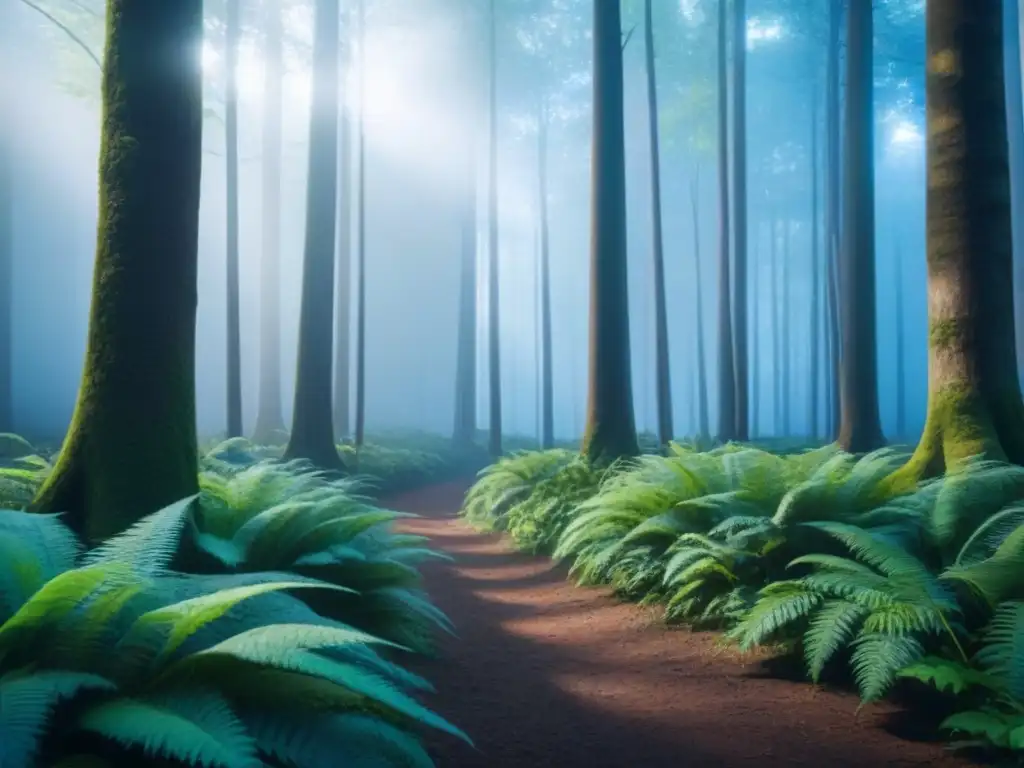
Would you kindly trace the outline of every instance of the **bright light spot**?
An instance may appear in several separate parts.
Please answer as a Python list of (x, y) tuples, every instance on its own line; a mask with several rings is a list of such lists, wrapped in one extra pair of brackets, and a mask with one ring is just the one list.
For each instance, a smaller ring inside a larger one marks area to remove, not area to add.
[(895, 146), (900, 147), (911, 147), (922, 143), (923, 137), (917, 126), (910, 122), (906, 121), (901, 121), (895, 125), (890, 136), (890, 143)]
[(747, 24), (747, 48), (750, 49), (759, 44), (767, 43), (777, 41), (783, 37), (783, 25), (777, 20), (769, 20), (754, 18), (750, 18)]

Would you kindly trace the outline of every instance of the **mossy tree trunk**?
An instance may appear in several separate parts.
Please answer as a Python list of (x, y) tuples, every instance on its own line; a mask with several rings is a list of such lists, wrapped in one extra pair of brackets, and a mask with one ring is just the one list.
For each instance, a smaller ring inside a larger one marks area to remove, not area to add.
[(652, 0), (644, 0), (644, 46), (649, 139), (653, 273), (655, 314), (655, 371), (658, 437), (661, 445), (667, 445), (673, 436), (673, 418), (665, 275), (661, 187), (659, 128), (658, 124), (659, 116), (657, 93), (657, 81), (652, 12)]
[[(335, 344), (333, 406), (334, 432), (339, 440), (348, 436), (350, 429), (350, 321), (352, 294), (351, 287), (352, 173), (352, 122), (350, 110), (343, 103), (339, 120), (338, 192), (335, 289), (335, 315), (334, 340)], [(349, 71), (352, 58), (352, 37), (350, 29), (346, 28), (340, 54), (342, 58), (341, 73), (343, 83)]]
[(540, 258), (539, 271), (540, 295), (541, 394), (541, 446), (546, 449), (554, 447), (552, 326), (548, 194), (548, 115), (546, 105), (542, 103), (540, 108), (538, 138), (539, 222)]
[(35, 511), (67, 513), (67, 522), (92, 542), (124, 530), (143, 516), (197, 491), (197, 457), (194, 373), (200, 178), (202, 150), (202, 76), (198, 53), (203, 34), (203, 0), (178, 0), (172, 3), (142, 3), (131, 0), (108, 0), (102, 85), (103, 113), (100, 156), (99, 219), (93, 288), (83, 376), (71, 424), (53, 470), (31, 505)]
[(587, 415), (581, 451), (592, 464), (603, 465), (620, 458), (639, 454), (632, 394), (627, 279), (626, 199), (621, 12), (620, 3), (594, 1), (593, 120), (589, 357)]
[(746, 89), (746, 62), (747, 20), (745, 0), (733, 0), (733, 132), (732, 136), (733, 158), (734, 245), (733, 304), (734, 313), (732, 350), (734, 359), (735, 418), (735, 439), (744, 441), (750, 438), (749, 412), (748, 349), (748, 252), (747, 169)]
[(873, 10), (871, 2), (855, 2), (848, 5), (846, 60), (847, 104), (845, 112), (844, 146), (843, 245), (840, 254), (840, 303), (842, 331), (840, 377), (841, 418), (838, 439), (839, 446), (848, 452), (863, 453), (884, 445), (879, 416), (877, 364), (875, 264), (874, 123), (873, 53)]
[[(13, 284), (13, 205), (14, 201), (13, 186), (13, 159), (11, 135), (5, 126), (0, 125), (0, 432), (13, 432)], [(1, 103), (7, 103), (5, 98)]]
[(732, 284), (730, 265), (730, 209), (729, 186), (727, 66), (727, 0), (719, 0), (718, 15), (717, 85), (718, 93), (718, 170), (719, 192), (718, 295), (717, 319), (718, 331), (717, 347), (718, 353), (718, 437), (722, 442), (736, 439), (736, 384), (733, 348)]
[(488, 197), (488, 361), (489, 383), (489, 453), (495, 457), (502, 454), (502, 407), (500, 329), (500, 271), (498, 221), (498, 174), (497, 95), (497, 24), (495, 0), (491, 0), (489, 12), (489, 82)]
[(227, 438), (234, 438), (242, 435), (242, 405), (241, 382), (239, 260), (239, 181), (237, 77), (239, 40), (241, 35), (240, 0), (227, 0), (225, 11), (225, 90), (226, 230), (226, 369)]
[(285, 454), (285, 459), (304, 459), (323, 469), (342, 470), (343, 466), (334, 442), (332, 415), (332, 396), (334, 257), (337, 203), (337, 145), (339, 93), (339, 0), (317, 0), (315, 6), (313, 53), (313, 85), (308, 162), (305, 238), (297, 363), (292, 428)]
[(263, 48), (264, 82), (262, 111), (262, 223), (260, 281), (260, 350), (257, 415), (253, 436), (258, 443), (270, 443), (279, 441), (285, 430), (282, 408), (281, 369), (280, 271), (283, 102), (283, 33), (280, 7), (274, 3), (264, 3), (265, 24)]
[(927, 252), (929, 335), (929, 389), (926, 425), (914, 455), (898, 476), (908, 481), (954, 469), (965, 459), (977, 455), (1024, 464), (1024, 413), (1018, 380), (1013, 313), (1011, 210), (1002, 46), (1002, 4), (993, 0), (948, 0), (926, 6), (926, 90), (928, 191), (927, 202)]
[(701, 259), (699, 211), (699, 174), (695, 172), (690, 184), (691, 213), (693, 241), (695, 334), (696, 358), (696, 387), (698, 436), (703, 439), (710, 438), (709, 413), (707, 387), (707, 369), (704, 327), (703, 290)]

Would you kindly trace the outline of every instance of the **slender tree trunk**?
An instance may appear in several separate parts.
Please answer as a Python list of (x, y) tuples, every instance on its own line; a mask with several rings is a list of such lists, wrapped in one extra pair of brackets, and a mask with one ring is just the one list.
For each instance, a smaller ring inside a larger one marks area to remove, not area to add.
[(635, 425), (632, 392), (627, 277), (626, 191), (621, 16), (619, 2), (594, 2), (593, 42), (594, 40), (591, 253), (589, 378), (586, 425), (581, 451), (591, 463), (602, 464), (639, 453)]
[(707, 365), (706, 361), (702, 279), (699, 216), (699, 176), (696, 170), (690, 186), (693, 239), (694, 243), (693, 252), (694, 274), (696, 347), (698, 435), (703, 439), (710, 437), (709, 413), (707, 386)]
[(92, 542), (120, 532), (147, 514), (197, 492), (197, 456), (194, 377), (200, 178), (202, 150), (202, 74), (196, 52), (203, 36), (203, 3), (199, 0), (154, 3), (108, 0), (106, 38), (102, 88), (104, 118), (101, 136), (97, 249), (84, 371), (71, 424), (55, 466), (31, 505), (36, 511), (65, 513), (65, 521)]
[(779, 310), (781, 317), (780, 327), (781, 367), (780, 374), (782, 398), (781, 406), (782, 416), (782, 435), (788, 437), (792, 435), (791, 413), (792, 409), (792, 358), (791, 347), (792, 335), (791, 320), (792, 290), (790, 269), (792, 261), (791, 238), (791, 222), (788, 215), (782, 222), (781, 300)]
[(239, 274), (238, 110), (237, 87), (238, 48), (241, 29), (239, 0), (226, 0), (225, 52), (226, 229), (226, 310), (227, 438), (239, 437), (242, 433), (241, 361), (240, 354)]
[[(340, 106), (338, 148), (339, 156), (335, 287), (334, 366), (333, 412), (335, 436), (340, 440), (348, 436), (350, 429), (350, 401), (351, 381), (350, 362), (351, 342), (350, 335), (352, 291), (351, 281), (352, 269), (351, 261), (352, 199), (352, 117), (347, 101), (343, 99)], [(350, 29), (345, 29), (340, 49), (341, 63), (340, 75), (342, 83), (346, 83), (352, 57), (353, 40)], [(348, 20), (348, 13), (343, 10), (343, 23)]]
[(500, 330), (500, 269), (498, 228), (497, 105), (497, 62), (496, 15), (495, 0), (490, 0), (489, 51), (489, 151), (488, 224), (489, 228), (488, 259), (488, 305), (489, 407), (489, 453), (496, 457), (502, 454), (502, 412)]
[(655, 361), (658, 438), (661, 445), (667, 445), (673, 438), (673, 418), (665, 277), (661, 198), (660, 153), (656, 72), (652, 12), (652, 0), (645, 0), (644, 9), (645, 37), (645, 59), (651, 175), (652, 237), (655, 316)]
[(334, 442), (332, 414), (332, 387), (335, 231), (337, 207), (337, 171), (339, 79), (339, 0), (316, 0), (313, 49), (313, 95), (311, 112), (307, 186), (306, 225), (299, 332), (297, 370), (293, 411), (293, 423), (285, 459), (304, 459), (323, 469), (340, 471), (344, 468)]
[(830, 440), (837, 437), (840, 421), (839, 371), (841, 352), (837, 263), (838, 259), (840, 226), (840, 104), (839, 49), (841, 26), (842, 0), (830, 0), (829, 11), (829, 31), (826, 70), (827, 83), (826, 100), (826, 120), (828, 160), (826, 180), (827, 189), (826, 254), (826, 288), (828, 340), (828, 402), (827, 435)]
[(733, 0), (733, 159), (734, 253), (733, 297), (734, 305), (733, 338), (735, 403), (735, 439), (744, 441), (749, 439), (748, 324), (748, 253), (747, 177), (746, 80), (746, 49), (747, 33), (746, 0)]
[(549, 220), (548, 209), (548, 118), (546, 106), (542, 105), (539, 123), (538, 144), (540, 251), (540, 292), (541, 314), (540, 320), (541, 330), (540, 336), (542, 369), (541, 390), (541, 446), (546, 449), (554, 447), (553, 395), (552, 313), (551, 308)]
[(760, 226), (758, 222), (752, 229), (754, 233), (752, 259), (749, 267), (750, 295), (752, 323), (752, 332), (749, 340), (751, 357), (750, 392), (750, 439), (754, 438), (759, 434), (760, 414), (760, 383), (761, 379), (760, 362), (760, 298), (759, 294), (760, 286)]
[(362, 447), (365, 441), (366, 399), (366, 316), (367, 312), (366, 285), (367, 280), (366, 175), (365, 109), (367, 84), (366, 69), (366, 35), (365, 0), (359, 0), (357, 7), (359, 38), (357, 126), (357, 187), (356, 196), (357, 229), (356, 344), (355, 420), (354, 442), (357, 447)]
[(809, 415), (809, 431), (812, 442), (820, 435), (820, 407), (819, 394), (820, 366), (819, 349), (821, 313), (821, 257), (819, 219), (819, 161), (818, 90), (814, 88), (811, 95), (810, 116), (811, 133), (810, 138), (811, 209), (810, 254), (811, 263), (810, 278), (810, 302), (808, 336), (809, 340), (809, 372), (810, 388), (808, 401)]
[(281, 376), (280, 279), (281, 205), (283, 95), (283, 36), (280, 6), (269, 2), (265, 7), (263, 116), (262, 121), (262, 241), (260, 287), (260, 351), (258, 407), (253, 439), (260, 443), (278, 443), (284, 436), (285, 426), (282, 411)]
[(949, 0), (926, 5), (927, 72), (926, 89), (928, 189), (927, 208), (927, 255), (929, 310), (929, 390), (926, 424), (915, 453), (900, 475), (908, 481), (954, 469), (966, 458), (977, 455), (1024, 464), (1024, 412), (1019, 385), (1013, 317), (1011, 207), (1004, 82), (1001, 3), (972, 0)]
[(718, 299), (718, 406), (719, 410), (718, 437), (723, 442), (736, 439), (736, 382), (733, 351), (732, 284), (730, 273), (730, 231), (728, 137), (727, 50), (727, 0), (719, 0), (718, 31), (718, 152), (719, 208)]
[(896, 384), (895, 388), (896, 408), (896, 436), (899, 442), (907, 438), (906, 412), (906, 371), (904, 299), (903, 252), (901, 245), (898, 240), (893, 256), (895, 299), (894, 314), (894, 328), (896, 348), (894, 366)]
[(460, 292), (455, 404), (455, 421), (453, 442), (461, 448), (473, 444), (476, 436), (476, 416), (477, 394), (476, 388), (477, 366), (476, 352), (477, 334), (477, 213), (476, 132), (469, 129), (466, 142), (465, 175), (463, 182), (463, 218), (461, 232), (461, 245)]
[(1018, 364), (1024, 363), (1024, 96), (1022, 92), (1021, 53), (1021, 36), (1019, 0), (1007, 0), (1003, 3), (1005, 88), (1006, 88), (1011, 201), (1014, 265), (1013, 273), (1015, 326)]
[(773, 435), (779, 438), (782, 434), (782, 378), (781, 374), (782, 366), (780, 337), (781, 331), (781, 296), (779, 260), (779, 235), (778, 231), (779, 221), (773, 216), (770, 227), (771, 237), (770, 251), (771, 293), (772, 297), (771, 310), (772, 366), (772, 375), (773, 411), (772, 415)]
[[(5, 126), (0, 125), (0, 432), (13, 432), (13, 327), (13, 237), (14, 217), (13, 213), (14, 195), (12, 138)], [(6, 93), (0, 103), (9, 103)]]
[(872, 3), (853, 3), (849, 5), (847, 31), (847, 105), (844, 138), (844, 201), (843, 246), (840, 256), (841, 270), (842, 361), (840, 370), (841, 420), (838, 442), (844, 450), (856, 453), (870, 451), (884, 444), (880, 423), (878, 401), (875, 281), (874, 140)]

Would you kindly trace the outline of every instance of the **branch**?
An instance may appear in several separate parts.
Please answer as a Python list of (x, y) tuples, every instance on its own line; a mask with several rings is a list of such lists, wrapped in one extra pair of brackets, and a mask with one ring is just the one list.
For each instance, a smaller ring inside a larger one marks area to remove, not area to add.
[(636, 25), (635, 25), (625, 33), (624, 38), (622, 44), (622, 50), (624, 51), (636, 29)]
[(59, 29), (87, 55), (94, 63), (98, 69), (102, 70), (102, 64), (99, 58), (85, 42), (72, 30), (65, 24), (38, 5), (32, 0), (20, 0), (23, 4), (41, 15), (49, 21)]

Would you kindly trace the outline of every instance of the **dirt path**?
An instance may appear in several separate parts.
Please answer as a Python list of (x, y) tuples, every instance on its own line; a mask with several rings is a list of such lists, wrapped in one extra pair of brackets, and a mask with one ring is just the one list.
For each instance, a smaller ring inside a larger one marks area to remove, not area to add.
[(547, 560), (515, 553), (498, 536), (478, 534), (455, 517), (466, 484), (447, 484), (384, 499), (384, 505), (425, 516), (403, 523), (403, 529), (432, 537), (435, 547), (458, 558), (455, 563), (432, 563), (424, 571), (432, 599), (454, 620), (460, 638), (445, 639), (438, 657), (410, 665), (433, 682), (438, 692), (426, 702), (466, 731), (476, 742), (478, 753), (453, 740), (438, 738), (430, 744), (439, 768), (677, 768), (681, 766), (934, 766), (942, 768), (967, 764), (951, 758), (940, 746), (902, 741), (882, 728), (893, 711), (874, 707), (855, 718), (856, 699), (803, 684), (766, 678), (753, 663), (714, 649), (714, 637), (661, 627), (654, 611), (615, 602), (605, 591), (576, 588)]

